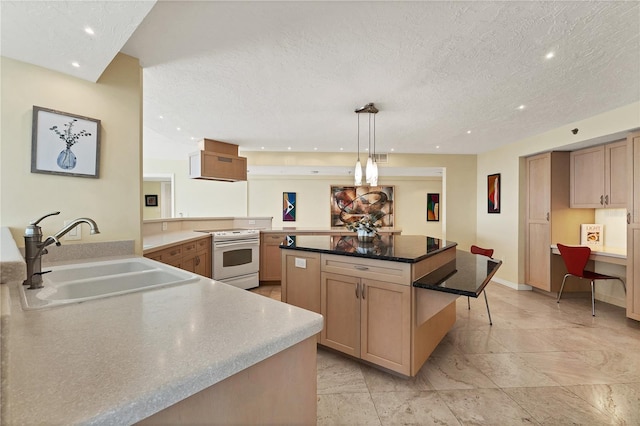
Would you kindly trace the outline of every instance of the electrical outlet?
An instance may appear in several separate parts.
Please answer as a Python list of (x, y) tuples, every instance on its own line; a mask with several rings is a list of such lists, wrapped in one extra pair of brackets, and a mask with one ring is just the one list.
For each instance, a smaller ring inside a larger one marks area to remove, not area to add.
[[(64, 236), (65, 240), (69, 241), (76, 240), (81, 240), (81, 226), (79, 223), (77, 226), (72, 229)], [(64, 223), (65, 226), (72, 222), (72, 220), (65, 220)]]
[(300, 268), (306, 269), (306, 259), (302, 258), (297, 258), (296, 256), (295, 261), (295, 267)]
[(250, 225), (255, 225), (256, 223), (256, 221), (254, 220), (249, 220), (248, 223)]
[(167, 229), (167, 222), (162, 222), (162, 231), (166, 231)]

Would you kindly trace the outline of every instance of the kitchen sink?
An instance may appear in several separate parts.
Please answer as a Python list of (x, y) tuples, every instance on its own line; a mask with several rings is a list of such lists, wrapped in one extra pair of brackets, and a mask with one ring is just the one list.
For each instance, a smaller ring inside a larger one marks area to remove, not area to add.
[(30, 290), (27, 286), (20, 286), (20, 290), (23, 307), (28, 310), (45, 308), (141, 291), (166, 286), (198, 281), (200, 276), (142, 257), (122, 259), (77, 264), (52, 267), (50, 272), (43, 275), (43, 288)]

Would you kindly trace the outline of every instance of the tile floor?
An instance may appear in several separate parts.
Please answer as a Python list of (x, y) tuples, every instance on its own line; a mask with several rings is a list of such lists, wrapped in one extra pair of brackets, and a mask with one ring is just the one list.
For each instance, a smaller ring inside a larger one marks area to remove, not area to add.
[[(604, 425), (609, 424), (640, 425), (640, 323), (626, 318), (624, 309), (596, 300), (596, 318), (592, 317), (589, 298), (564, 298), (558, 305), (552, 297), (529, 291), (516, 291), (492, 282), (487, 288), (493, 323), (489, 325), (483, 298), (471, 300), (471, 311), (463, 297), (458, 299), (456, 324), (414, 378), (402, 379), (318, 347), (318, 425), (472, 425), (563, 424)], [(280, 300), (280, 286), (259, 287), (255, 292)]]

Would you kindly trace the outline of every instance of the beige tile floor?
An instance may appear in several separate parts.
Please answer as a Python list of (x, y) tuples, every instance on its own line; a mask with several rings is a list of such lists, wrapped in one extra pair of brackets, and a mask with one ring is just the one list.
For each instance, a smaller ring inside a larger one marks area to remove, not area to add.
[[(592, 317), (589, 298), (564, 298), (558, 305), (552, 297), (529, 291), (516, 291), (492, 282), (487, 288), (493, 323), (489, 325), (483, 298), (471, 300), (471, 311), (463, 297), (458, 300), (456, 324), (414, 378), (403, 379), (378, 370), (331, 351), (318, 348), (318, 425), (508, 425), (523, 424), (640, 425), (640, 323), (626, 318), (624, 309), (596, 300), (596, 318)], [(280, 300), (280, 286), (259, 287), (255, 292)]]

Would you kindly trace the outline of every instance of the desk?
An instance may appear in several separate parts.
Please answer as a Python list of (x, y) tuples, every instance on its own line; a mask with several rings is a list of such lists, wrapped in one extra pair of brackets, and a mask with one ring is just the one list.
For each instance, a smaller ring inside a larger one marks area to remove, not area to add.
[[(601, 250), (594, 250), (592, 249), (591, 253), (590, 260), (607, 263), (626, 266), (627, 262), (626, 250), (618, 248), (608, 247), (604, 246)], [(551, 247), (551, 253), (557, 255), (561, 255), (555, 243)]]

